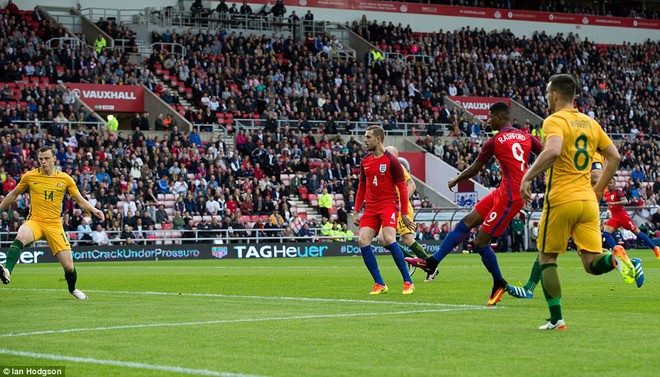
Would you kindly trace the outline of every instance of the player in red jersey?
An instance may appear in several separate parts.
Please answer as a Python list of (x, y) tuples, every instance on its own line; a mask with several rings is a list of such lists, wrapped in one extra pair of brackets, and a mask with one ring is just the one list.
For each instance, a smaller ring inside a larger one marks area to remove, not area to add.
[(481, 224), (474, 243), (474, 248), (481, 256), (482, 262), (493, 277), (493, 286), (488, 303), (489, 307), (500, 301), (508, 285), (501, 274), (495, 253), (490, 246), (491, 238), (501, 236), (510, 222), (524, 206), (524, 202), (521, 198), (519, 189), (522, 178), (526, 172), (531, 151), (539, 155), (543, 147), (537, 139), (510, 126), (510, 113), (509, 106), (502, 102), (498, 102), (489, 107), (489, 123), (498, 133), (483, 144), (482, 149), (476, 160), (466, 169), (447, 183), (451, 190), (457, 183), (474, 177), (493, 155), (499, 161), (503, 178), (498, 188), (478, 202), (472, 211), (462, 219), (456, 227), (445, 239), (436, 253), (427, 259), (405, 258), (408, 262), (427, 271), (434, 271), (445, 256), (451, 252), (469, 233), (471, 229)]
[[(381, 276), (375, 256), (372, 249), (371, 242), (382, 227), (382, 236), (403, 277), (404, 283), (403, 294), (413, 294), (414, 288), (402, 251), (396, 240), (397, 217), (400, 207), (403, 215), (407, 215), (408, 209), (408, 191), (406, 185), (404, 173), (398, 158), (386, 151), (383, 143), (385, 134), (383, 128), (378, 126), (369, 126), (365, 133), (364, 142), (370, 153), (362, 159), (360, 169), (360, 180), (356, 197), (353, 219), (355, 225), (359, 227), (359, 244), (364, 261), (374, 280), (375, 284), (370, 294), (386, 293), (388, 289)], [(414, 227), (412, 220), (407, 216), (402, 216), (404, 224), (408, 227)], [(366, 201), (364, 214), (359, 219), (359, 215), (366, 197)], [(401, 194), (397, 195), (397, 188)]]
[(623, 228), (633, 232), (639, 238), (640, 238), (654, 251), (656, 258), (660, 259), (660, 247), (656, 246), (648, 236), (639, 230), (630, 217), (624, 206), (629, 203), (625, 195), (620, 189), (616, 189), (616, 180), (612, 179), (608, 185), (608, 187), (603, 196), (609, 207), (611, 214), (611, 218), (605, 223), (603, 235), (605, 239), (606, 243), (609, 248), (616, 246), (616, 242), (612, 236), (613, 232), (620, 228)]

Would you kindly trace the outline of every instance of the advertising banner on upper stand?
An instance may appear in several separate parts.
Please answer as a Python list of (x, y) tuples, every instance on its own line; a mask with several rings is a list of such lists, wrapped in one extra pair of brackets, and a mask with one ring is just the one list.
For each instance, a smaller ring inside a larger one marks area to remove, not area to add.
[(144, 87), (136, 85), (110, 85), (90, 84), (66, 83), (66, 86), (71, 89), (74, 95), (95, 111), (100, 112), (140, 112), (144, 111)]
[(510, 98), (494, 97), (463, 96), (448, 96), (448, 98), (470, 113), (485, 121), (488, 117), (489, 109), (491, 105), (497, 102), (503, 102), (510, 106)]

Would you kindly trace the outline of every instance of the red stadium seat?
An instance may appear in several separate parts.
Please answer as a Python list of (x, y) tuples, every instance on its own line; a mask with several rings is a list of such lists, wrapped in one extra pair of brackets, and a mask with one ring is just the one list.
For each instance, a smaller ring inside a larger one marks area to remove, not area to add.
[(303, 187), (300, 187), (299, 190), (299, 194), (301, 198), (303, 201), (307, 201), (308, 199), (308, 192), (307, 188)]

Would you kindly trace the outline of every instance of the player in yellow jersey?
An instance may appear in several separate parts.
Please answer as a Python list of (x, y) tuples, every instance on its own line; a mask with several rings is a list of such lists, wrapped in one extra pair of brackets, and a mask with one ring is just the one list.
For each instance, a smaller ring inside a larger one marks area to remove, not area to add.
[(77, 273), (75, 269), (70, 245), (62, 224), (61, 215), (62, 202), (67, 191), (83, 210), (87, 211), (104, 220), (103, 212), (93, 207), (80, 193), (74, 181), (67, 173), (55, 170), (55, 149), (51, 147), (44, 147), (39, 149), (38, 157), (41, 167), (30, 171), (24, 174), (16, 188), (5, 197), (0, 204), (0, 211), (7, 209), (17, 200), (23, 192), (29, 192), (31, 200), (29, 215), (19, 229), (16, 237), (8, 251), (7, 261), (5, 266), (0, 265), (0, 280), (5, 284), (9, 284), (11, 274), (24, 247), (37, 240), (45, 239), (52, 251), (63, 267), (69, 291), (76, 299), (87, 299), (86, 295), (75, 287), (77, 278)]
[[(544, 293), (551, 315), (550, 322), (538, 328), (545, 330), (565, 330), (566, 326), (561, 313), (561, 289), (556, 262), (559, 254), (565, 253), (569, 236), (573, 237), (586, 272), (599, 275), (618, 268), (627, 284), (635, 281), (635, 270), (624, 249), (618, 246), (610, 253), (602, 253), (598, 202), (607, 184), (615, 174), (621, 158), (613, 143), (597, 122), (573, 107), (578, 82), (571, 75), (560, 74), (551, 77), (547, 86), (546, 96), (551, 114), (543, 123), (544, 149), (524, 176), (520, 188), (522, 198), (531, 201), (531, 180), (546, 171), (546, 190), (537, 243), (539, 250), (538, 260), (542, 271), (541, 278)], [(602, 173), (595, 186), (591, 186), (591, 166), (595, 152), (600, 153), (605, 159)]]
[[(518, 286), (510, 285), (506, 288), (508, 292), (512, 297), (529, 299), (533, 298), (534, 291), (541, 278), (542, 271), (537, 258), (534, 262), (531, 271), (530, 276), (524, 286)], [(600, 153), (596, 152), (593, 157), (590, 176), (591, 180), (591, 185), (595, 186), (602, 174), (604, 159)], [(635, 282), (640, 289), (645, 280), (641, 259), (637, 258), (630, 258), (635, 270)], [(602, 230), (601, 235), (606, 241), (608, 248), (613, 249), (616, 243), (610, 234)]]
[[(415, 255), (401, 248), (406, 257), (415, 258), (427, 258), (428, 256), (422, 246), (414, 239), (414, 228), (412, 229), (406, 226), (402, 219), (401, 211), (399, 212), (397, 222), (397, 233), (400, 235), (403, 242)], [(416, 186), (405, 166), (402, 163), (402, 167), (409, 195), (411, 195), (415, 192)], [(414, 219), (414, 210), (410, 199), (408, 202), (408, 217), (412, 222)], [(438, 271), (436, 268), (435, 271), (427, 274), (425, 282), (431, 282), (437, 277)], [(386, 149), (388, 151), (394, 156), (398, 158), (399, 152), (397, 148), (393, 146), (387, 146)], [(381, 246), (386, 246), (382, 234), (382, 228), (379, 234), (378, 241)], [(397, 195), (399, 195), (398, 188), (397, 190)]]

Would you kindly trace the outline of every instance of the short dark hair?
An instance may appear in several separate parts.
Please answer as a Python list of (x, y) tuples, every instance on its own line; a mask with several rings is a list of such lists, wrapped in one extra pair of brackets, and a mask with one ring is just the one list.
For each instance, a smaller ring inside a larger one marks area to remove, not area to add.
[(576, 79), (572, 75), (566, 74), (558, 74), (552, 76), (549, 81), (550, 83), (550, 90), (558, 93), (560, 97), (566, 100), (571, 100), (575, 97), (577, 89), (578, 84)]
[(39, 149), (39, 153), (43, 153), (49, 151), (51, 151), (52, 155), (55, 156), (56, 156), (56, 152), (54, 147), (52, 146), (44, 146)]
[(500, 114), (509, 115), (510, 111), (510, 109), (508, 105), (504, 102), (499, 101), (492, 104), (489, 109), (490, 112), (496, 114)]
[(379, 137), (381, 140), (381, 142), (384, 142), (385, 135), (384, 130), (381, 126), (373, 125), (371, 126), (369, 126), (366, 131), (372, 131), (375, 137)]

